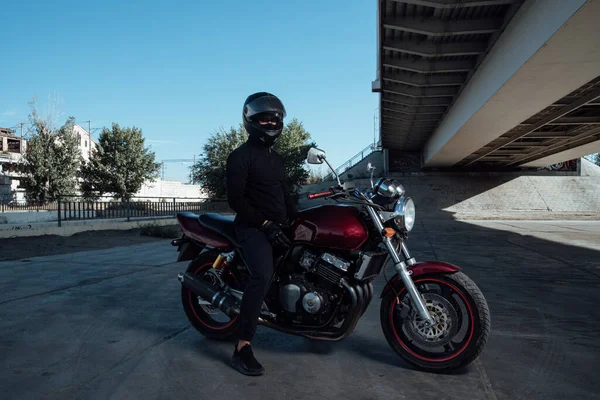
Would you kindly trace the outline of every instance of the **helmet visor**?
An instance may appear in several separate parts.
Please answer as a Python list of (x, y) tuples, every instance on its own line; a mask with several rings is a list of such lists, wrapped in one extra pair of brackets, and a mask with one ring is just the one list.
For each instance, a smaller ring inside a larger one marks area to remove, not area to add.
[(283, 126), (283, 122), (281, 117), (276, 113), (261, 113), (253, 116), (252, 121), (259, 126), (263, 132), (270, 136), (274, 136), (278, 135), (280, 131)]
[(246, 118), (250, 119), (256, 115), (264, 113), (268, 113), (282, 120), (286, 117), (286, 112), (284, 106), (278, 98), (274, 96), (264, 96), (253, 100), (247, 104), (244, 109), (244, 113)]

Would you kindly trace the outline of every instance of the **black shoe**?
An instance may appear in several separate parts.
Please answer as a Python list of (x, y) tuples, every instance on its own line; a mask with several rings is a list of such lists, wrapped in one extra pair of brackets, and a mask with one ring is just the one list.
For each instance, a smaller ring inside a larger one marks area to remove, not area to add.
[(264, 373), (264, 369), (262, 365), (258, 362), (254, 356), (250, 345), (246, 345), (238, 352), (236, 343), (233, 356), (231, 361), (231, 365), (237, 370), (241, 373), (246, 375), (255, 376), (261, 375)]

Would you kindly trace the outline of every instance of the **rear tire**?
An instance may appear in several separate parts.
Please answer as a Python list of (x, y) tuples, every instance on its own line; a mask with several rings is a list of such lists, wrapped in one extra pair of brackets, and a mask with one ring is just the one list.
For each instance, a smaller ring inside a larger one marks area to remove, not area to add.
[[(231, 320), (222, 322), (216, 320), (211, 316), (213, 312), (219, 313), (225, 318), (229, 318), (226, 314), (213, 307), (199, 304), (198, 297), (187, 288), (183, 286), (181, 288), (181, 297), (183, 308), (190, 322), (196, 330), (209, 339), (218, 340), (229, 340), (236, 332), (239, 325), (239, 316), (235, 315)], [(218, 255), (211, 252), (206, 252), (190, 263), (186, 271), (195, 276), (201, 275), (212, 268), (213, 263)], [(234, 289), (238, 289), (238, 284), (232, 274), (225, 275), (221, 278)]]
[[(430, 310), (436, 310), (441, 317), (435, 329), (419, 328), (418, 319), (414, 320), (409, 317), (402, 318), (396, 306), (398, 303), (397, 299), (405, 300), (408, 295), (405, 287), (399, 279), (394, 289), (389, 291), (382, 300), (380, 308), (380, 319), (384, 335), (389, 345), (405, 360), (419, 369), (430, 372), (448, 372), (468, 365), (480, 355), (489, 337), (491, 325), (489, 309), (483, 294), (476, 284), (462, 272), (457, 272), (450, 275), (433, 274), (414, 278), (415, 284), (420, 293), (427, 293), (431, 302), (428, 306)], [(464, 339), (454, 341), (464, 329)], [(426, 338), (418, 332), (426, 332), (431, 336)], [(458, 321), (461, 317), (466, 317), (464, 322)], [(426, 286), (430, 291), (423, 291)], [(432, 350), (438, 348), (437, 352)]]

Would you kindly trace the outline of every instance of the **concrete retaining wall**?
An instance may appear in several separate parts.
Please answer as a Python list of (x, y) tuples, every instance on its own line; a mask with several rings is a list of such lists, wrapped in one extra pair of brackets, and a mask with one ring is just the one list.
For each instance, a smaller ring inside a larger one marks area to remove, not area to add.
[[(600, 219), (600, 176), (491, 176), (407, 174), (394, 177), (405, 186), (408, 196), (412, 197), (416, 204), (418, 218), (495, 219)], [(56, 221), (12, 224), (10, 223), (0, 224), (0, 238), (20, 236), (57, 235), (68, 236), (78, 232), (93, 230), (131, 229), (152, 221), (166, 225), (177, 223), (174, 218), (166, 217), (154, 220), (139, 219), (128, 222), (121, 220), (104, 220), (64, 221), (62, 227), (58, 227)], [(330, 201), (306, 199), (306, 193), (319, 191), (331, 186), (333, 182), (305, 186), (301, 192), (299, 209), (307, 208), (322, 204), (336, 204)], [(358, 179), (354, 181), (361, 187), (370, 187), (369, 179)], [(54, 213), (28, 213), (43, 219), (42, 214), (54, 215)], [(6, 212), (3, 217), (11, 214)]]
[(597, 165), (585, 159), (581, 159), (581, 176), (596, 177), (600, 177), (600, 166)]
[[(409, 176), (395, 178), (406, 187), (407, 193), (415, 202), (420, 217), (439, 217), (444, 216), (457, 218), (482, 219), (494, 218), (507, 219), (537, 219), (563, 217), (600, 217), (600, 177), (538, 176), (490, 176), (448, 175), (431, 176), (414, 174)], [(308, 200), (305, 195), (301, 195), (300, 208), (310, 207), (318, 204), (326, 204), (325, 200)], [(311, 185), (304, 188), (302, 192), (315, 192), (330, 186), (332, 181), (325, 184)], [(360, 187), (370, 187), (369, 180), (354, 180)]]
[(58, 220), (58, 216), (56, 211), (31, 211), (27, 212), (8, 212), (0, 214), (0, 224), (21, 224), (38, 223), (56, 221)]

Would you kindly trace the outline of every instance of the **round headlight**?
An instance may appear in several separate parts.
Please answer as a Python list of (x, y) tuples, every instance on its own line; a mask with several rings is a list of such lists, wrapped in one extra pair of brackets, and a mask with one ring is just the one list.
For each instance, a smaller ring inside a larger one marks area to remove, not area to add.
[(396, 204), (394, 221), (399, 229), (409, 231), (413, 229), (416, 217), (416, 211), (414, 203), (411, 198), (407, 198), (401, 197)]
[(406, 201), (405, 206), (405, 210), (404, 223), (407, 230), (410, 231), (413, 229), (415, 223), (416, 217), (416, 210), (414, 202), (410, 197)]

